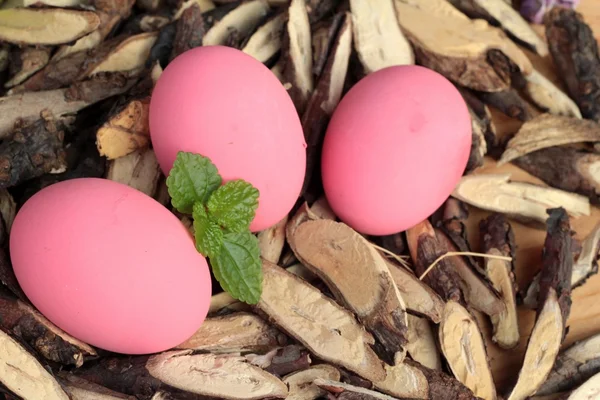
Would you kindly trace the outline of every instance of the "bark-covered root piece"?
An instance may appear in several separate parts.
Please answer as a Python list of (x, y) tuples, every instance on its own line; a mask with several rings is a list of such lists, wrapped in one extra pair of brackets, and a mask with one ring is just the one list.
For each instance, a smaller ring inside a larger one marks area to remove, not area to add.
[(558, 146), (587, 142), (600, 142), (600, 124), (593, 121), (548, 114), (543, 114), (522, 125), (518, 132), (510, 139), (504, 152), (498, 163), (500, 165), (514, 160), (518, 158), (542, 149)]
[(66, 154), (63, 141), (65, 136), (61, 126), (48, 115), (48, 119), (40, 119), (32, 124), (17, 128), (10, 141), (3, 141), (0, 145), (0, 188), (12, 187), (30, 179), (49, 173), (58, 173), (66, 171)]
[(208, 318), (205, 321), (195, 334), (183, 343), (177, 346), (177, 348), (225, 353), (231, 353), (239, 351), (256, 351), (272, 349), (283, 345), (287, 342), (287, 338), (275, 328), (268, 324), (261, 318), (253, 314), (244, 312), (240, 312), (220, 317)]
[(440, 322), (442, 313), (444, 308), (444, 303), (438, 294), (425, 284), (412, 272), (401, 266), (386, 260), (389, 271), (405, 302), (407, 311), (426, 317), (436, 324)]
[(132, 100), (113, 112), (106, 122), (98, 129), (96, 136), (96, 141), (99, 153), (103, 156), (110, 160), (125, 156), (141, 148), (146, 147), (149, 143), (149, 110), (150, 98), (140, 99)]
[(322, 389), (312, 382), (318, 379), (322, 379), (335, 381), (339, 381), (341, 377), (339, 370), (331, 365), (325, 364), (317, 364), (319, 365), (314, 365), (307, 369), (295, 372), (285, 376), (282, 380), (289, 387), (289, 393), (285, 400), (315, 400), (320, 397), (326, 395), (326, 391)]
[(510, 174), (482, 174), (476, 175), (464, 176), (454, 189), (452, 196), (471, 205), (486, 210), (506, 214), (511, 217), (520, 220), (540, 224), (546, 221), (546, 210), (557, 205), (565, 208), (569, 214), (576, 217), (590, 215), (590, 207), (589, 200), (583, 196), (556, 189), (523, 182), (510, 182)]
[(314, 89), (314, 80), (312, 70), (313, 65), (311, 28), (307, 11), (305, 0), (292, 0), (288, 9), (288, 19), (285, 27), (282, 48), (283, 69), (282, 74), (285, 86), (297, 110), (299, 115), (303, 115), (305, 111), (310, 98)]
[(541, 109), (551, 114), (577, 118), (581, 119), (582, 116), (578, 106), (570, 97), (544, 76), (536, 70), (532, 70), (530, 74), (523, 76), (522, 80), (517, 79), (515, 84), (526, 96), (530, 100)]
[(45, 359), (65, 365), (71, 365), (79, 367), (88, 359), (97, 357), (97, 353), (93, 348), (68, 334), (56, 326), (29, 305), (8, 295), (2, 291), (0, 295), (0, 325), (7, 331), (20, 338), (40, 354)]
[(103, 59), (92, 68), (88, 68), (84, 65), (86, 72), (84, 77), (89, 77), (102, 72), (130, 72), (128, 71), (138, 72), (143, 69), (147, 59), (149, 58), (152, 47), (157, 42), (158, 32), (146, 32), (129, 37), (110, 49)]
[(600, 373), (600, 333), (575, 343), (560, 353), (557, 358), (553, 368), (545, 381), (536, 393), (538, 395), (547, 395), (572, 390), (594, 375)]
[(135, 396), (131, 396), (113, 391), (104, 387), (75, 376), (66, 372), (61, 372), (59, 375), (59, 381), (71, 398), (71, 400), (136, 400)]
[(32, 46), (12, 52), (10, 58), (9, 71), (10, 79), (5, 83), (4, 87), (9, 88), (20, 84), (38, 71), (46, 66), (49, 63), (52, 47), (42, 47), (40, 48)]
[(414, 54), (410, 43), (404, 35), (398, 24), (395, 14), (393, 0), (371, 0), (367, 2), (359, 0), (350, 0), (350, 5), (353, 21), (354, 45), (365, 74), (368, 74), (393, 65), (409, 65), (415, 63)]
[(263, 260), (263, 294), (257, 306), (264, 313), (279, 327), (301, 343), (320, 359), (345, 368), (368, 380), (379, 381), (384, 380), (386, 375), (383, 365), (371, 347), (374, 343), (373, 337), (357, 322), (352, 314), (305, 281), (288, 272), (276, 265)]
[(570, 278), (572, 273), (573, 258), (572, 253), (572, 241), (568, 215), (564, 209), (560, 208), (548, 210), (547, 233), (542, 255), (542, 268), (540, 278), (540, 290), (538, 298), (539, 306), (535, 325), (531, 334), (518, 380), (507, 400), (523, 400), (536, 393), (548, 376), (554, 364), (566, 332), (566, 322), (570, 312), (571, 300), (570, 296), (571, 290)]
[(510, 88), (506, 90), (495, 92), (478, 92), (478, 96), (482, 99), (483, 102), (495, 108), (504, 114), (511, 118), (517, 119), (521, 121), (527, 121), (531, 119), (536, 112), (530, 104), (524, 99), (521, 96), (516, 90)]
[(135, 396), (139, 399), (148, 400), (159, 390), (171, 394), (177, 399), (196, 399), (202, 396), (211, 396), (224, 399), (239, 400), (257, 400), (265, 398), (285, 398), (288, 393), (287, 386), (275, 376), (252, 364), (244, 357), (233, 354), (192, 354), (192, 350), (174, 350), (148, 357), (144, 356), (123, 358), (105, 358), (99, 363), (87, 368), (83, 367), (72, 372), (77, 376), (115, 391)]
[(171, 61), (178, 56), (191, 49), (202, 45), (202, 41), (206, 28), (200, 5), (197, 1), (192, 1), (189, 6), (183, 10), (176, 24), (176, 28), (175, 37), (173, 41), (170, 57)]
[[(407, 317), (405, 303), (395, 284), (384, 259), (363, 237), (345, 224), (329, 220), (321, 219), (300, 224), (289, 241), (291, 247), (300, 261), (322, 279), (339, 301), (356, 314), (358, 318), (375, 337), (381, 346), (381, 350), (392, 364), (396, 353), (405, 351), (404, 346), (407, 342)], [(345, 267), (340, 269), (340, 264)]]
[(277, 264), (281, 256), (286, 241), (285, 236), (285, 230), (288, 220), (288, 215), (276, 224), (258, 233), (258, 238), (261, 257), (272, 263)]
[(485, 269), (488, 277), (500, 294), (506, 309), (499, 314), (491, 317), (493, 328), (493, 341), (506, 350), (517, 346), (520, 338), (519, 331), (516, 294), (517, 290), (514, 269), (515, 241), (510, 224), (502, 214), (495, 213), (480, 222), (480, 234), (483, 244), (483, 250), (487, 255), (512, 257), (512, 262), (499, 259), (485, 259)]
[[(212, 10), (216, 13), (221, 9), (225, 10), (226, 14), (217, 20), (203, 36), (202, 43), (204, 46), (217, 45), (226, 45), (232, 34), (236, 37), (236, 41), (241, 41), (255, 29), (258, 25), (267, 15), (270, 10), (269, 4), (264, 0), (251, 0), (242, 3), (238, 6), (228, 10), (228, 5)], [(206, 22), (210, 24), (211, 20), (207, 17)]]
[(472, 18), (481, 18), (486, 20), (493, 25), (500, 26), (516, 41), (543, 57), (549, 54), (548, 47), (542, 38), (532, 29), (530, 24), (526, 21), (512, 5), (510, 1), (502, 0), (449, 0), (453, 5)]
[(495, 92), (509, 89), (511, 85), (511, 76), (516, 70), (526, 75), (531, 72), (532, 66), (528, 58), (506, 35), (501, 29), (492, 26), (481, 20), (473, 21), (459, 11), (445, 0), (421, 0), (417, 2), (409, 0), (394, 0), (400, 25), (413, 46), (417, 62), (440, 73), (461, 86), (480, 91)]
[(153, 150), (149, 148), (145, 148), (134, 152), (118, 159), (110, 161), (107, 169), (106, 178), (117, 182), (125, 184), (151, 197), (156, 194), (158, 183), (161, 173), (160, 167)]
[(100, 19), (96, 13), (88, 11), (81, 11), (58, 8), (11, 8), (0, 10), (0, 40), (16, 44), (49, 45), (55, 45), (73, 42), (98, 28), (100, 24)]
[(407, 351), (411, 358), (424, 366), (433, 370), (441, 370), (441, 360), (437, 342), (431, 324), (427, 319), (414, 316), (410, 314), (408, 316), (408, 335), (407, 333), (408, 342), (406, 345)]
[(333, 42), (324, 62), (320, 77), (312, 94), (302, 117), (302, 124), (307, 146), (307, 157), (305, 178), (302, 191), (306, 198), (308, 194), (314, 191), (313, 187), (320, 177), (320, 158), (322, 143), (330, 117), (341, 99), (347, 74), (350, 57), (352, 50), (352, 19), (350, 14), (346, 13), (340, 16), (341, 20), (339, 28), (334, 35)]
[(575, 100), (584, 118), (600, 121), (600, 59), (598, 45), (591, 28), (586, 24), (582, 15), (571, 9), (560, 7), (555, 7), (546, 14), (545, 21), (546, 35), (553, 60), (559, 74), (566, 84), (570, 97)]
[(594, 152), (590, 152), (566, 146), (551, 147), (536, 151), (512, 160), (512, 163), (541, 180), (549, 186), (562, 190), (579, 194), (588, 197), (593, 204), (600, 204), (600, 174), (598, 170), (600, 163), (600, 155)]
[(0, 329), (0, 347), (2, 350), (0, 353), (0, 384), (19, 397), (25, 399), (66, 400), (70, 399), (58, 382), (29, 352), (16, 341)]
[(481, 332), (474, 318), (465, 307), (454, 301), (448, 301), (439, 330), (439, 339), (442, 351), (455, 377), (468, 388), (472, 390), (475, 395), (482, 398), (491, 400), (496, 399), (496, 390), (487, 356), (485, 345)]

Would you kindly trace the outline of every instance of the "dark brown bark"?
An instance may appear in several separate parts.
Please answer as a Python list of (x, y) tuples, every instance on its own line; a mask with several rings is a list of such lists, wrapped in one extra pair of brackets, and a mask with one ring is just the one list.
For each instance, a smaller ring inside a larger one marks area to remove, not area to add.
[(511, 262), (514, 272), (514, 259), (516, 246), (513, 231), (506, 217), (503, 214), (495, 213), (484, 219), (479, 223), (480, 235), (482, 242), (482, 249), (485, 253), (492, 249), (498, 249), (502, 255), (513, 258), (513, 262)]
[(176, 32), (172, 51), (170, 57), (171, 60), (188, 50), (202, 45), (202, 39), (205, 32), (205, 25), (200, 8), (196, 3), (194, 5), (186, 9), (182, 14), (176, 25)]
[(512, 89), (508, 89), (500, 92), (478, 92), (477, 94), (483, 102), (497, 109), (509, 117), (524, 121), (532, 119), (534, 111), (532, 107), (522, 98), (516, 90)]
[(6, 141), (0, 144), (0, 188), (11, 187), (28, 180), (56, 170), (62, 170), (66, 169), (65, 151), (63, 142), (64, 134), (60, 125), (51, 119), (40, 119), (32, 124), (17, 128), (14, 132), (12, 140)]
[(600, 176), (594, 176), (595, 171), (592, 167), (600, 161), (600, 155), (565, 146), (559, 147), (552, 147), (536, 151), (520, 157), (512, 161), (515, 165), (540, 179), (550, 186), (567, 191), (581, 194), (588, 197), (593, 204), (600, 204)]
[(21, 300), (27, 302), (28, 302), (26, 295), (23, 292), (14, 273), (10, 260), (7, 254), (7, 252), (3, 247), (0, 251), (0, 282), (6, 286), (6, 288)]
[(546, 14), (545, 20), (546, 34), (550, 51), (559, 75), (566, 84), (570, 97), (577, 103), (584, 118), (600, 121), (600, 58), (597, 44), (592, 30), (585, 22), (583, 16), (574, 10), (561, 7), (555, 7)]
[(312, 28), (313, 60), (313, 73), (316, 80), (320, 77), (327, 62), (330, 51), (335, 42), (340, 27), (344, 19), (344, 13), (339, 13), (329, 20), (323, 21)]
[(276, 355), (273, 358), (270, 365), (263, 369), (277, 376), (282, 377), (293, 372), (305, 369), (309, 367), (311, 363), (309, 353), (305, 348), (295, 345), (289, 345), (278, 350)]
[(67, 102), (83, 101), (90, 104), (94, 103), (125, 92), (133, 86), (138, 79), (127, 74), (123, 73), (108, 73), (104, 72), (96, 74), (91, 78), (84, 81), (78, 82), (70, 86), (65, 93), (65, 98)]
[(313, 24), (321, 20), (326, 18), (334, 13), (336, 8), (342, 0), (307, 0), (306, 2), (309, 18), (310, 23)]
[(378, 245), (395, 254), (398, 255), (404, 254), (407, 249), (406, 239), (404, 233), (400, 232), (392, 235), (388, 235), (374, 238), (374, 240)]
[(424, 374), (429, 384), (429, 400), (445, 400), (449, 399), (458, 400), (478, 400), (479, 398), (474, 395), (473, 392), (457, 380), (442, 372), (430, 369), (416, 362), (409, 360), (405, 360), (405, 363), (417, 368)]
[[(474, 92), (466, 88), (461, 87), (457, 87), (459, 90), (463, 98), (472, 112), (472, 118), (475, 117), (477, 125), (480, 127), (486, 142), (486, 154), (496, 158), (500, 156), (502, 152), (499, 148), (499, 143), (493, 123), (490, 111), (484, 103), (476, 96)], [(470, 170), (473, 168), (471, 165), (479, 162), (483, 163), (483, 160), (479, 161), (476, 156), (471, 155), (467, 169)], [(473, 151), (477, 144), (474, 139), (470, 153), (473, 154)], [(475, 160), (471, 160), (474, 156)]]
[(563, 326), (566, 326), (566, 322), (570, 313), (571, 301), (571, 279), (573, 262), (572, 245), (572, 233), (567, 212), (562, 208), (548, 209), (549, 216), (547, 222), (547, 235), (542, 254), (542, 269), (540, 272), (540, 290), (538, 298), (539, 310), (544, 306), (550, 288), (555, 289), (563, 318)]

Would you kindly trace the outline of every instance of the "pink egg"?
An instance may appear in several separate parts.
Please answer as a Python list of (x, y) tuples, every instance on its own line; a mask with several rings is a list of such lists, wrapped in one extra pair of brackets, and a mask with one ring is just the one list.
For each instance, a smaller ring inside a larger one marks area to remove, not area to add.
[(151, 141), (163, 172), (168, 175), (178, 151), (198, 153), (210, 158), (225, 181), (236, 179), (244, 179), (254, 185), (260, 192), (258, 210), (250, 228), (256, 232), (267, 228), (279, 222), (291, 209), (298, 198), (304, 179), (306, 164), (306, 145), (299, 117), (286, 90), (270, 70), (250, 56), (233, 48), (219, 46), (198, 47), (185, 52), (170, 63), (160, 77), (153, 91), (150, 107), (150, 121)]
[(17, 278), (24, 292), (39, 311), (63, 330), (82, 341), (106, 350), (128, 354), (145, 354), (163, 351), (182, 343), (194, 334), (206, 317), (211, 299), (211, 278), (206, 260), (196, 251), (193, 239), (177, 217), (152, 198), (125, 185), (104, 179), (82, 178), (57, 183), (42, 190), (28, 200), (19, 211), (12, 227), (10, 239), (10, 255)]
[(395, 66), (380, 70), (363, 78), (346, 94), (334, 112), (325, 136), (322, 157), (322, 179), (327, 199), (339, 218), (359, 232), (374, 235), (384, 235), (406, 230), (431, 215), (447, 198), (463, 174), (469, 156), (471, 143), (471, 119), (465, 102), (453, 84), (437, 72), (418, 66)]

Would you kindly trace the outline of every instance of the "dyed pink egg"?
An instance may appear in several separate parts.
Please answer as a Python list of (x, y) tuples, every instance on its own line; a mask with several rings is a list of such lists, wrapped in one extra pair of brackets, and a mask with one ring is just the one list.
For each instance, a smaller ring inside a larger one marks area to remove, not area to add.
[(16, 276), (24, 292), (39, 311), (63, 330), (82, 341), (106, 350), (128, 354), (145, 354), (163, 351), (178, 345), (193, 335), (207, 316), (211, 295), (211, 278), (206, 260), (196, 251), (193, 238), (178, 219), (154, 199), (125, 185), (104, 179), (82, 178), (57, 183), (42, 190), (28, 200), (19, 211), (12, 227), (10, 239), (10, 254)]
[(178, 151), (198, 153), (211, 159), (225, 180), (244, 179), (254, 185), (260, 192), (258, 209), (250, 228), (256, 232), (274, 225), (287, 215), (297, 200), (303, 183), (306, 165), (306, 145), (299, 117), (285, 88), (268, 68), (250, 56), (233, 48), (217, 46), (195, 48), (184, 53), (172, 61), (163, 72), (153, 91), (150, 107), (150, 127), (152, 144), (163, 172), (168, 175)]
[(346, 94), (334, 112), (325, 136), (322, 157), (322, 179), (327, 199), (339, 218), (359, 232), (374, 235), (384, 235), (406, 230), (431, 215), (448, 197), (464, 172), (470, 151), (472, 129), (468, 109), (461, 95), (451, 82), (438, 73), (420, 66), (395, 66), (380, 70), (363, 78)]

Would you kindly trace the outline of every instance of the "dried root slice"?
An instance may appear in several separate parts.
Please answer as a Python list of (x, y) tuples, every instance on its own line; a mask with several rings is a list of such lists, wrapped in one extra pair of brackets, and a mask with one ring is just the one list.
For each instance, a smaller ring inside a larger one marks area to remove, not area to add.
[(35, 349), (41, 355), (48, 360), (67, 365), (81, 366), (85, 360), (97, 356), (96, 351), (88, 345), (70, 336), (49, 321), (33, 308), (25, 303), (0, 292), (0, 313), (2, 317), (0, 324), (4, 329), (13, 333)]
[(546, 148), (520, 157), (512, 161), (513, 164), (544, 181), (547, 185), (569, 192), (578, 193), (589, 198), (592, 203), (600, 205), (600, 174), (598, 168), (600, 164), (600, 155), (594, 152), (581, 151), (574, 148), (562, 146)]
[(372, 0), (367, 2), (359, 0), (350, 0), (350, 5), (353, 21), (354, 43), (360, 61), (366, 74), (394, 65), (407, 65), (414, 64), (415, 60), (413, 51), (409, 42), (401, 30), (395, 17), (394, 5), (392, 0)]
[(150, 98), (145, 98), (140, 100), (133, 100), (126, 104), (119, 110), (117, 110), (99, 130), (96, 135), (98, 150), (101, 156), (106, 156), (109, 160), (116, 159), (123, 157), (147, 146), (149, 142), (149, 110)]
[(187, 7), (182, 12), (176, 23), (176, 31), (172, 46), (170, 60), (172, 60), (181, 54), (191, 49), (202, 45), (203, 36), (205, 32), (205, 23), (202, 14), (201, 6), (198, 4), (197, 0), (190, 0)]
[(516, 385), (507, 400), (524, 400), (535, 394), (548, 375), (554, 363), (561, 344), (564, 327), (561, 310), (555, 290), (551, 288), (548, 292), (547, 298), (538, 316), (529, 341), (522, 368)]
[(279, 51), (282, 45), (282, 40), (285, 24), (287, 19), (285, 13), (281, 13), (272, 18), (266, 23), (257, 29), (256, 32), (251, 35), (248, 41), (242, 49), (243, 52), (250, 55), (262, 63), (266, 63), (274, 57)]
[[(233, 312), (240, 311), (251, 311), (250, 306), (246, 303), (241, 302), (237, 300), (232, 297), (226, 292), (222, 292), (212, 296), (208, 314), (210, 316), (226, 315)], [(189, 229), (192, 229), (191, 225), (192, 221), (187, 218), (187, 222), (189, 222)]]
[(49, 173), (60, 173), (66, 171), (66, 153), (64, 147), (64, 132), (61, 130), (62, 126), (51, 119), (41, 119), (24, 127), (16, 129), (11, 141), (3, 141), (0, 145), (0, 165), (2, 165), (2, 172), (0, 176), (0, 188), (12, 187), (30, 179)]
[(493, 214), (480, 222), (480, 236), (483, 242), (483, 250), (487, 255), (506, 256), (513, 258), (513, 262), (497, 259), (485, 259), (485, 269), (488, 277), (500, 295), (505, 307), (504, 311), (491, 317), (493, 328), (493, 341), (505, 349), (511, 349), (517, 346), (520, 338), (519, 331), (516, 296), (517, 288), (515, 280), (514, 265), (515, 244), (511, 226), (502, 214)]
[(221, 317), (207, 318), (203, 324), (193, 336), (177, 347), (179, 349), (184, 349), (199, 350), (223, 353), (231, 353), (241, 351), (256, 351), (266, 349), (270, 349), (285, 344), (286, 338), (276, 329), (268, 324), (262, 319), (256, 315), (244, 312), (240, 312)]
[(93, 31), (100, 26), (100, 18), (94, 12), (54, 8), (43, 9), (39, 8), (11, 8), (0, 10), (0, 40), (16, 44), (49, 45), (55, 45), (72, 42)]
[(596, 374), (571, 393), (565, 400), (591, 400), (600, 397), (600, 374)]
[(549, 52), (548, 47), (542, 38), (532, 29), (530, 25), (510, 3), (503, 0), (449, 0), (455, 6), (473, 18), (482, 18), (495, 25), (499, 25), (511, 36), (519, 42), (543, 57), (547, 56)]
[[(425, 220), (406, 231), (407, 241), (410, 251), (412, 259), (415, 264), (415, 271), (418, 276), (422, 276), (432, 263), (441, 256), (449, 251), (438, 239), (435, 231), (429, 221)], [(448, 259), (444, 259), (428, 272), (422, 280), (439, 294), (444, 301), (451, 301), (464, 302), (461, 287), (462, 282), (460, 277), (451, 264), (448, 263)]]
[(330, 380), (319, 378), (312, 383), (320, 388), (325, 390), (330, 393), (338, 395), (336, 399), (353, 400), (400, 400), (398, 399), (372, 390), (366, 389), (361, 387), (339, 382), (334, 380)]
[(527, 121), (531, 119), (535, 112), (528, 102), (522, 98), (516, 90), (509, 88), (510, 89), (496, 92), (481, 92), (478, 94), (483, 102), (497, 109), (509, 117), (523, 121)]
[(131, 396), (116, 392), (68, 373), (63, 372), (59, 374), (61, 383), (65, 390), (69, 395), (72, 400), (136, 400), (135, 396)]
[(307, 369), (311, 363), (310, 353), (304, 347), (297, 345), (290, 345), (280, 348), (273, 349), (265, 354), (248, 354), (244, 356), (251, 364), (259, 367), (279, 377), (298, 371)]
[(4, 385), (6, 388), (21, 398), (26, 399), (65, 400), (70, 400), (68, 396), (53, 376), (24, 348), (17, 342), (4, 332), (0, 330), (0, 370), (0, 384)]
[(449, 301), (446, 305), (439, 331), (439, 339), (442, 351), (455, 377), (467, 387), (472, 390), (475, 395), (484, 399), (496, 400), (496, 391), (492, 376), (482, 335), (474, 318), (462, 305), (454, 301)]
[(566, 94), (549, 80), (536, 70), (533, 70), (529, 75), (524, 76), (524, 81), (521, 87), (530, 100), (543, 110), (545, 110), (551, 114), (577, 118), (582, 119), (581, 113), (576, 103)]
[(242, 399), (285, 398), (288, 393), (288, 388), (282, 381), (265, 371), (246, 362), (245, 358), (229, 355), (202, 354), (192, 355), (190, 351), (183, 350), (163, 353), (149, 358), (146, 367), (150, 375), (164, 383), (178, 389), (202, 395), (219, 397), (225, 399)]
[(465, 87), (480, 91), (491, 92), (506, 90), (510, 87), (512, 69), (516, 68), (526, 75), (531, 72), (532, 66), (526, 55), (498, 28), (493, 27), (482, 20), (471, 20), (444, 0), (395, 0), (396, 9), (400, 25), (414, 47), (416, 58), (419, 63), (442, 74), (451, 80)]
[[(435, 323), (439, 323), (441, 318), (444, 307), (444, 303), (438, 294), (420, 280), (410, 271), (396, 264), (386, 260), (387, 267), (406, 304), (406, 309), (410, 312), (426, 317)], [(409, 335), (410, 333), (410, 321), (409, 323)]]
[[(498, 315), (506, 309), (499, 295), (485, 276), (478, 273), (478, 271), (461, 256), (453, 257), (447, 259), (448, 264), (454, 269), (461, 279), (462, 289), (466, 302), (472, 307), (490, 316)], [(459, 251), (443, 232), (436, 230), (436, 236), (439, 243), (449, 251), (454, 252)]]
[[(233, 32), (241, 38), (250, 34), (267, 15), (270, 9), (267, 2), (263, 0), (252, 0), (243, 3), (229, 12), (215, 23), (206, 33), (203, 38), (203, 46), (216, 45), (223, 45), (227, 43), (228, 38)], [(217, 9), (211, 11), (217, 11)]]
[(408, 342), (406, 346), (408, 352), (412, 359), (426, 367), (435, 370), (441, 370), (441, 360), (437, 345), (436, 339), (429, 321), (409, 314), (408, 317)]
[[(473, 128), (473, 137), (471, 150), (471, 154), (467, 168), (469, 170), (473, 169), (472, 165), (483, 165), (483, 156), (488, 153), (494, 155), (498, 147), (498, 140), (496, 131), (489, 108), (471, 91), (465, 88), (457, 87), (465, 101), (469, 109), (471, 115)], [(474, 148), (475, 145), (482, 149), (477, 152)], [(482, 134), (485, 142), (481, 143), (480, 135)], [(483, 153), (479, 157), (478, 153)]]
[(9, 191), (5, 189), (6, 190), (0, 190), (0, 214), (3, 226), (6, 234), (9, 235), (16, 214), (16, 210), (17, 206), (12, 196)]
[(600, 335), (595, 335), (572, 345), (567, 349), (559, 354), (552, 370), (544, 382), (536, 393), (538, 395), (547, 395), (571, 390), (580, 385), (594, 375), (600, 373)]
[(258, 233), (258, 238), (261, 257), (270, 262), (277, 264), (281, 256), (285, 242), (285, 230), (288, 220), (288, 215), (281, 220), (281, 221), (269, 228)]
[(159, 179), (161, 175), (161, 170), (153, 150), (149, 148), (146, 148), (109, 162), (106, 178), (110, 180), (122, 183), (142, 192), (151, 197), (156, 194)]
[(11, 68), (16, 70), (11, 74), (12, 78), (5, 83), (5, 87), (9, 88), (20, 84), (32, 75), (47, 65), (50, 59), (51, 48), (47, 47), (42, 48), (32, 47), (28, 47), (17, 53), (17, 57), (13, 57), (14, 62)]
[(314, 181), (320, 175), (319, 160), (323, 140), (329, 119), (340, 100), (346, 79), (352, 46), (352, 20), (350, 14), (345, 13), (341, 19), (341, 25), (334, 38), (334, 42), (326, 60), (326, 62), (316, 87), (312, 95), (302, 118), (302, 124), (307, 144), (307, 163), (304, 183), (301, 194), (306, 194), (310, 189)]
[(294, 275), (271, 263), (263, 260), (263, 293), (257, 307), (263, 312), (277, 325), (305, 346), (314, 354), (324, 361), (339, 365), (370, 381), (382, 381), (386, 375), (383, 365), (371, 348), (374, 343), (373, 337), (363, 329), (354, 318), (352, 314), (324, 295), (320, 291)]
[(470, 155), (467, 164), (466, 171), (470, 172), (484, 165), (484, 157), (487, 152), (487, 144), (485, 138), (485, 132), (489, 124), (487, 124), (475, 114), (475, 113), (469, 106), (469, 111), (472, 123), (472, 137)]
[(307, 11), (305, 0), (292, 0), (288, 9), (288, 19), (283, 40), (283, 44), (282, 57), (284, 61), (283, 72), (284, 85), (290, 95), (299, 114), (302, 115), (306, 109), (309, 100), (314, 88), (314, 83), (312, 71), (313, 64), (311, 28)]
[(571, 232), (567, 213), (564, 209), (558, 208), (548, 210), (547, 234), (542, 255), (542, 269), (540, 273), (540, 290), (538, 298), (539, 309), (535, 325), (531, 334), (518, 380), (508, 400), (523, 400), (536, 393), (552, 370), (566, 332), (566, 322), (570, 312), (571, 300), (570, 295), (571, 289), (570, 280), (573, 265)]
[[(363, 237), (345, 224), (323, 219), (312, 221), (308, 221), (298, 226), (289, 241), (291, 247), (303, 264), (322, 279), (339, 301), (356, 314), (358, 318), (383, 346), (383, 350), (392, 361), (396, 353), (404, 351), (403, 347), (407, 342), (407, 317), (405, 303), (395, 284), (384, 259)], [(340, 269), (340, 264), (345, 267)]]
[(573, 265), (571, 280), (571, 286), (576, 287), (582, 284), (592, 275), (597, 273), (598, 269), (597, 258), (598, 260), (598, 253), (600, 249), (600, 222), (594, 228), (586, 237), (582, 243), (580, 252), (575, 263)]
[(154, 32), (149, 32), (133, 36), (121, 42), (118, 46), (114, 48), (112, 52), (106, 56), (105, 60), (96, 66), (88, 75), (89, 76), (102, 72), (123, 72), (139, 70), (143, 67), (150, 54), (150, 50), (157, 40), (158, 33)]
[(547, 114), (543, 114), (522, 125), (516, 135), (512, 137), (508, 143), (505, 151), (498, 163), (501, 165), (533, 152), (551, 147), (559, 146), (584, 142), (600, 142), (600, 124), (589, 120)]
[(319, 379), (335, 381), (339, 381), (341, 377), (339, 370), (336, 368), (327, 364), (319, 364), (310, 367), (310, 368), (287, 375), (283, 378), (283, 382), (288, 385), (289, 391), (288, 397), (286, 397), (286, 400), (315, 400), (322, 396), (326, 395), (326, 392), (312, 382)]
[(58, 118), (74, 113), (84, 108), (114, 95), (123, 93), (133, 86), (133, 81), (121, 75), (104, 76), (100, 75), (91, 80), (75, 84), (69, 88), (42, 92), (36, 92), (0, 97), (0, 134), (0, 138), (4, 138), (10, 135), (15, 127), (15, 123), (20, 122), (29, 123), (38, 120), (43, 110)]
[(582, 15), (571, 9), (556, 6), (545, 15), (545, 32), (553, 60), (558, 72), (566, 84), (570, 96), (577, 104), (584, 118), (600, 121), (600, 58), (597, 43), (592, 30), (585, 22)]
[(490, 211), (507, 214), (515, 218), (536, 221), (543, 224), (546, 220), (546, 209), (558, 206), (564, 207), (571, 215), (576, 216), (590, 215), (590, 205), (588, 199), (582, 196), (560, 190), (522, 182), (510, 182), (510, 174), (486, 174), (484, 175), (476, 175), (464, 176), (453, 191), (452, 196), (473, 206)]

